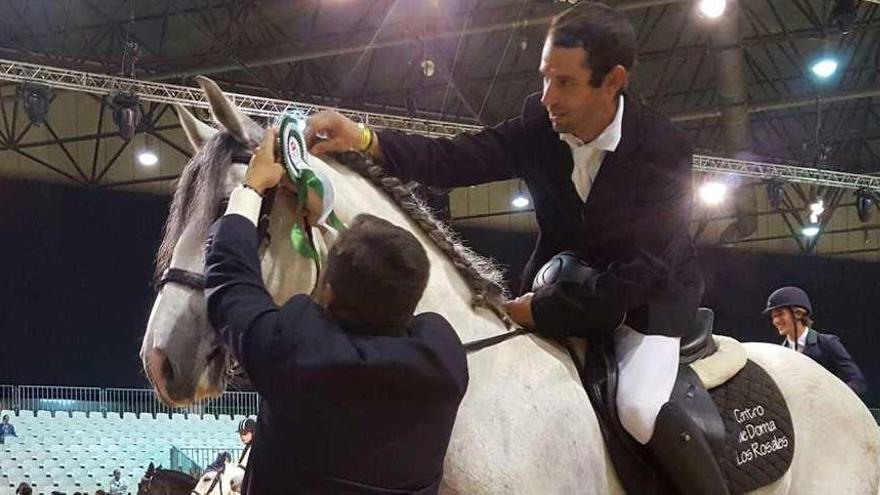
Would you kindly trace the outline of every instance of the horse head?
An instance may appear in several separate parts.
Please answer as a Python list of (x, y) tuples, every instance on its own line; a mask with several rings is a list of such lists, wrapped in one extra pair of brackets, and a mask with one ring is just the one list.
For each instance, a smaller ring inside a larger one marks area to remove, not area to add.
[[(222, 394), (231, 376), (232, 360), (209, 323), (203, 289), (204, 260), (203, 245), (209, 225), (223, 213), (224, 201), (235, 187), (242, 183), (250, 155), (262, 137), (264, 129), (237, 109), (212, 80), (201, 77), (197, 80), (205, 92), (213, 115), (221, 129), (215, 129), (201, 122), (183, 107), (177, 107), (178, 116), (195, 154), (184, 168), (175, 191), (156, 263), (158, 293), (150, 315), (140, 352), (144, 370), (161, 400), (171, 405), (181, 406)], [(310, 292), (318, 272), (312, 261), (296, 254), (290, 247), (289, 233), (294, 224), (303, 222), (303, 214), (296, 207), (295, 193), (290, 189), (278, 188), (271, 202), (271, 215), (261, 251), (261, 263), (267, 288), (279, 304), (298, 292)]]

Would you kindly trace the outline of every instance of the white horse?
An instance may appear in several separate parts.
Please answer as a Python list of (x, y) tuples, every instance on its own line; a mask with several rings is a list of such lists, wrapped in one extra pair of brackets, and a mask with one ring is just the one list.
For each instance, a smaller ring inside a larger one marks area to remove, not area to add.
[[(606, 450), (596, 418), (566, 350), (537, 336), (522, 336), (468, 356), (470, 385), (460, 409), (449, 447), (441, 492), (448, 494), (515, 493), (530, 494), (619, 494), (624, 493)], [(804, 356), (774, 344), (745, 344), (748, 356), (774, 377), (792, 413), (796, 447), (790, 470), (779, 480), (753, 493), (770, 494), (877, 494), (880, 483), (880, 432), (866, 407), (846, 385)], [(394, 179), (379, 177), (378, 168), (372, 168), (373, 181), (350, 168), (310, 157), (309, 163), (332, 183), (336, 193), (335, 211), (345, 223), (361, 212), (375, 214), (411, 231), (424, 244), (431, 262), (430, 280), (417, 310), (444, 314), (465, 342), (502, 333), (507, 329), (493, 311), (471, 305), (475, 295), (491, 300), (498, 300), (484, 269), (468, 262), (461, 246), (450, 244), (445, 234), (429, 226), (428, 230), (381, 187), (401, 193), (402, 185)], [(171, 403), (182, 404), (221, 393), (226, 383), (222, 370), (226, 355), (208, 325), (202, 291), (175, 282), (162, 286), (154, 306), (141, 350), (144, 366), (160, 397)], [(294, 293), (309, 293), (316, 284), (316, 268), (290, 250), (289, 227), (303, 214), (291, 208), (294, 203), (282, 190), (276, 198), (269, 230), (271, 242), (262, 254), (263, 277), (276, 302), (281, 303)], [(173, 216), (187, 195), (177, 190), (159, 268), (169, 264), (167, 246), (174, 247), (169, 266), (202, 274), (204, 262), (202, 251), (206, 221), (197, 217)], [(217, 121), (240, 143), (255, 143), (260, 135), (255, 124), (238, 112), (213, 82), (202, 78), (199, 82), (205, 90)], [(184, 126), (198, 153), (187, 169), (203, 165), (204, 144), (213, 130), (195, 122), (188, 113), (179, 112)], [(217, 180), (216, 196), (227, 196), (242, 177), (244, 164), (226, 165), (225, 180)], [(186, 218), (186, 225), (172, 225)], [(424, 224), (424, 214), (415, 214)], [(189, 187), (184, 179), (179, 188)]]
[(240, 493), (244, 474), (244, 467), (236, 463), (226, 461), (223, 471), (207, 471), (199, 478), (197, 483), (189, 495), (230, 495), (236, 493)]

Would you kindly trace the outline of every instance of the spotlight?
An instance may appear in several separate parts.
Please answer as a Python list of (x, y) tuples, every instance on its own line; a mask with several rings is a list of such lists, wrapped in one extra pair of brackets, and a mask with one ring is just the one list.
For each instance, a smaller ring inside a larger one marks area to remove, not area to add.
[(819, 220), (819, 217), (823, 214), (825, 210), (824, 206), (824, 202), (821, 198), (812, 203), (809, 207), (810, 211), (810, 222), (813, 224), (817, 224)]
[(814, 223), (809, 225), (802, 228), (802, 234), (807, 237), (812, 237), (816, 236), (819, 232), (819, 226)]
[(36, 85), (25, 84), (22, 88), (23, 105), (30, 121), (35, 126), (42, 126), (46, 119), (48, 113), (49, 101), (49, 89), (45, 87)]
[(704, 204), (711, 206), (715, 206), (724, 201), (727, 193), (727, 186), (721, 182), (711, 181), (703, 184), (699, 190), (699, 195)]
[(701, 0), (698, 7), (701, 14), (706, 17), (712, 19), (716, 19), (722, 16), (726, 8), (727, 0)]
[(137, 155), (138, 162), (143, 165), (148, 166), (156, 165), (158, 163), (159, 159), (155, 152), (148, 149), (140, 151)]
[(816, 61), (811, 67), (813, 74), (822, 79), (826, 79), (832, 76), (837, 71), (838, 63), (834, 58), (827, 56)]
[(524, 193), (523, 188), (522, 182), (520, 182), (518, 186), (517, 191), (514, 195), (511, 201), (511, 204), (514, 208), (521, 209), (528, 207), (530, 204), (530, 200), (528, 196)]
[(511, 205), (516, 208), (520, 209), (528, 207), (530, 205), (530, 201), (528, 197), (522, 192), (518, 192), (511, 201)]
[(120, 137), (125, 141), (129, 141), (134, 136), (141, 119), (141, 115), (138, 98), (135, 94), (120, 92), (112, 95), (111, 102), (113, 109), (113, 118), (118, 128)]
[(856, 193), (856, 207), (858, 216), (861, 222), (866, 223), (870, 222), (874, 211), (875, 199), (872, 193), (866, 190), (861, 190)]
[(767, 194), (768, 200), (772, 208), (776, 210), (781, 209), (784, 198), (784, 187), (783, 183), (773, 180), (772, 180), (767, 183)]
[(429, 78), (434, 76), (436, 70), (436, 66), (434, 61), (430, 59), (426, 59), (421, 62), (421, 67), (424, 75)]

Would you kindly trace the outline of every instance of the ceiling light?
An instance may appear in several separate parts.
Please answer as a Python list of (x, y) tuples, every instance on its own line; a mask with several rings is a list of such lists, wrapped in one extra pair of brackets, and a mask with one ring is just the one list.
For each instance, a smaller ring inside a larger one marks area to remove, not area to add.
[(811, 237), (812, 237), (816, 236), (819, 232), (819, 226), (816, 224), (811, 224), (802, 228), (802, 232), (804, 236)]
[(721, 182), (711, 181), (703, 184), (699, 190), (699, 196), (703, 203), (712, 206), (717, 205), (724, 201), (727, 193), (727, 186)]
[(837, 71), (838, 65), (837, 61), (830, 57), (823, 57), (815, 62), (811, 67), (813, 74), (820, 78), (825, 79), (829, 78)]
[(701, 0), (699, 4), (699, 11), (704, 16), (711, 19), (716, 19), (722, 16), (726, 8), (727, 0)]
[(511, 205), (516, 208), (520, 209), (528, 207), (530, 205), (530, 201), (528, 197), (524, 193), (520, 191), (515, 195), (511, 201)]
[(856, 207), (858, 216), (861, 222), (866, 223), (870, 222), (872, 217), (875, 203), (875, 199), (872, 193), (866, 190), (861, 190), (856, 193)]
[(142, 165), (149, 166), (155, 165), (158, 163), (159, 159), (156, 153), (150, 150), (141, 150), (137, 155), (138, 162)]
[(818, 223), (820, 216), (825, 212), (824, 203), (823, 199), (818, 199), (809, 206), (811, 212), (810, 215), (810, 222), (814, 224)]
[(50, 98), (49, 95), (49, 89), (43, 86), (29, 84), (25, 84), (21, 89), (23, 101), (23, 106), (31, 123), (36, 126), (42, 126), (46, 119), (48, 112)]

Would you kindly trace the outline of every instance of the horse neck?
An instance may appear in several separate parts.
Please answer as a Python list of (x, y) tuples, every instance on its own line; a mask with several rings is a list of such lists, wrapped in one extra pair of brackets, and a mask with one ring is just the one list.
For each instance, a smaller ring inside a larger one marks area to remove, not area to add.
[(295, 251), (291, 242), (291, 231), (294, 227), (303, 225), (301, 212), (296, 198), (291, 192), (283, 188), (278, 188), (274, 197), (268, 230), (270, 243), (261, 254), (261, 269), (266, 287), (276, 304), (281, 305), (296, 293), (310, 293), (315, 284), (318, 275), (315, 261), (308, 258)]

